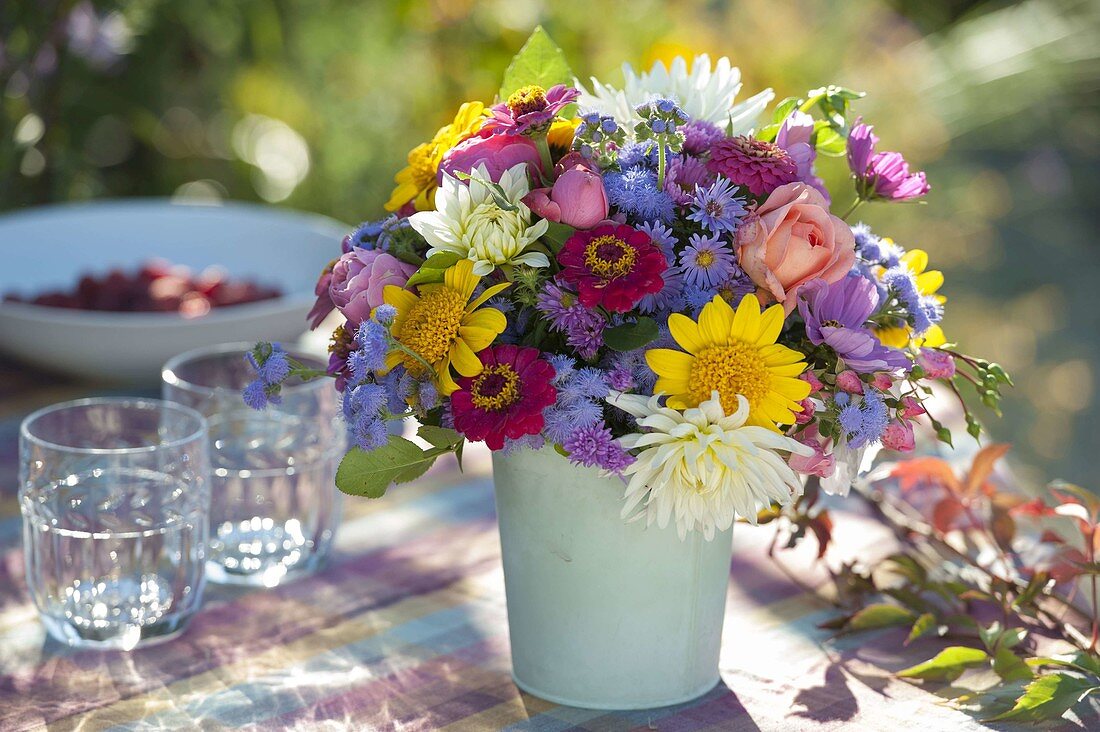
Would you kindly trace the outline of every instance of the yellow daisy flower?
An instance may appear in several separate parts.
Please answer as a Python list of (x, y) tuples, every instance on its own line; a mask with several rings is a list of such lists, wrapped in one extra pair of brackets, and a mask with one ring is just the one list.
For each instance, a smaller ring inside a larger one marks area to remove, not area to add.
[[(912, 249), (902, 256), (900, 262), (910, 270), (914, 276), (918, 292), (924, 296), (933, 296), (941, 304), (947, 301), (944, 296), (936, 294), (945, 281), (942, 272), (936, 270), (926, 271), (928, 264), (928, 255), (924, 250)], [(903, 349), (911, 344), (917, 347), (925, 346), (930, 347), (943, 346), (946, 342), (945, 334), (939, 325), (933, 325), (919, 337), (913, 338), (912, 329), (909, 325), (881, 328), (876, 331), (876, 335), (885, 346)]]
[(394, 285), (386, 286), (383, 293), (384, 302), (396, 308), (397, 314), (391, 326), (391, 334), (403, 347), (389, 351), (385, 360), (385, 374), (400, 363), (414, 376), (424, 376), (428, 366), (434, 371), (436, 386), (444, 396), (452, 393), (459, 388), (450, 373), (451, 365), (461, 376), (475, 376), (482, 371), (483, 366), (476, 353), (487, 347), (506, 328), (506, 317), (495, 308), (479, 308), (489, 299), (509, 286), (507, 282), (488, 287), (475, 301), (470, 299), (481, 278), (473, 274), (473, 261), (462, 260), (445, 271), (443, 283), (420, 285), (418, 294)]
[(676, 409), (694, 408), (710, 398), (716, 390), (726, 414), (734, 414), (739, 408), (738, 394), (747, 398), (749, 409), (747, 424), (766, 427), (779, 432), (777, 424), (791, 424), (801, 408), (798, 402), (810, 395), (810, 384), (797, 378), (806, 367), (803, 354), (777, 343), (784, 319), (783, 307), (777, 304), (763, 311), (756, 295), (747, 295), (741, 301), (736, 311), (718, 295), (703, 307), (697, 323), (682, 314), (672, 314), (668, 322), (672, 337), (687, 353), (669, 349), (653, 349), (646, 352), (647, 363), (658, 376), (654, 392), (668, 394), (667, 406)]
[(396, 211), (412, 200), (417, 210), (434, 210), (434, 195), (437, 185), (437, 174), (440, 163), (445, 153), (478, 130), (486, 118), (485, 106), (480, 102), (466, 102), (460, 107), (452, 123), (439, 129), (430, 142), (420, 144), (412, 149), (407, 156), (408, 165), (396, 174), (394, 179), (397, 185), (384, 207), (388, 211)]
[(547, 140), (551, 150), (562, 155), (568, 153), (572, 148), (576, 130), (581, 121), (578, 116), (568, 120), (560, 118), (555, 119), (548, 131), (547, 136)]

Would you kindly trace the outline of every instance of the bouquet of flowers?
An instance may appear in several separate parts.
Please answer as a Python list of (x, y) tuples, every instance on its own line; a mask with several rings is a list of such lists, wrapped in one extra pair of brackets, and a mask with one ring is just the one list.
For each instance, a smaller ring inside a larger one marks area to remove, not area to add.
[[(725, 58), (680, 59), (639, 74), (626, 65), (624, 86), (577, 81), (549, 37), (539, 28), (510, 66), (496, 104), (467, 101), (436, 135), (410, 152), (382, 219), (356, 227), (318, 281), (311, 323), (315, 328), (334, 307), (347, 319), (332, 335), (328, 376), (334, 377), (355, 446), (340, 465), (337, 482), (345, 493), (378, 497), (392, 484), (416, 479), (440, 454), (461, 453), (464, 440), (483, 441), (493, 450), (548, 449), (625, 479), (623, 516), (711, 536), (741, 517), (753, 522), (761, 508), (797, 499), (806, 476), (818, 476), (826, 490), (845, 493), (869, 445), (912, 451), (915, 420), (928, 419), (943, 441), (951, 433), (929, 415), (924, 402), (936, 380), (958, 393), (967, 381), (993, 410), (1008, 376), (998, 366), (954, 351), (938, 325), (943, 315), (942, 274), (930, 268), (927, 255), (846, 220), (863, 202), (913, 202), (930, 190), (923, 172), (913, 172), (900, 152), (880, 151), (872, 127), (850, 116), (857, 92), (831, 85), (772, 105), (771, 89), (737, 103), (741, 73)], [(254, 408), (276, 400), (285, 378), (321, 376), (292, 361), (277, 345), (259, 344), (251, 356), (259, 376), (243, 395)], [(843, 217), (831, 213), (832, 196), (814, 170), (817, 156), (846, 156), (854, 183), (854, 200)], [(388, 433), (387, 420), (416, 417), (425, 445)], [(968, 430), (977, 438), (980, 424), (966, 409)]]

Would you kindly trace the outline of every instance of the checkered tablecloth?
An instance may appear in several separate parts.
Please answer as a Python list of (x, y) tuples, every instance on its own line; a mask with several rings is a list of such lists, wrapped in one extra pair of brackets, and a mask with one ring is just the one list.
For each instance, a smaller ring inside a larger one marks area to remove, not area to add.
[[(46, 403), (97, 393), (94, 388), (57, 382), (0, 362), (0, 730), (294, 729), (299, 730), (725, 730), (894, 730), (918, 726), (924, 731), (982, 728), (968, 716), (944, 707), (933, 693), (892, 678), (891, 672), (931, 656), (937, 649), (927, 644), (901, 652), (901, 630), (833, 639), (817, 625), (834, 614), (826, 602), (796, 585), (765, 553), (772, 529), (737, 527), (719, 686), (699, 700), (682, 706), (638, 712), (596, 712), (558, 706), (517, 691), (510, 678), (506, 612), (489, 465), (484, 454), (470, 456), (464, 474), (451, 462), (441, 464), (420, 481), (394, 490), (382, 501), (348, 500), (333, 559), (320, 574), (274, 590), (244, 590), (208, 586), (205, 606), (184, 635), (171, 643), (129, 653), (74, 651), (48, 639), (26, 594), (16, 489), (17, 424), (25, 413)], [(854, 515), (838, 520), (839, 553), (870, 558), (889, 550), (889, 539), (880, 528)], [(811, 546), (782, 555), (787, 567), (807, 584), (821, 583), (820, 570), (813, 567)]]

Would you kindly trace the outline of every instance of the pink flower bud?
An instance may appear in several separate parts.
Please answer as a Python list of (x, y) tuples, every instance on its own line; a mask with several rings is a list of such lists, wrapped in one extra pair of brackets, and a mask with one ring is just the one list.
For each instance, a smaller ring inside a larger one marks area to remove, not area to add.
[(889, 390), (893, 383), (892, 379), (888, 374), (882, 373), (878, 373), (874, 375), (871, 385), (880, 391), (885, 391)]
[(805, 456), (792, 453), (789, 458), (788, 463), (792, 469), (799, 473), (826, 478), (832, 476), (835, 469), (835, 458), (827, 444), (823, 443), (815, 425), (811, 425), (794, 439), (814, 449), (814, 454), (810, 456)]
[(907, 396), (902, 399), (902, 408), (898, 415), (905, 419), (912, 419), (926, 413), (926, 411), (921, 403), (915, 398), (911, 396)]
[(805, 371), (798, 377), (811, 385), (811, 393), (813, 393), (821, 391), (824, 385), (823, 384), (812, 371)]
[(917, 361), (924, 370), (928, 379), (948, 379), (954, 376), (956, 369), (954, 359), (950, 354), (940, 350), (929, 348), (921, 348)]
[(812, 421), (816, 408), (812, 400), (807, 398), (798, 403), (802, 408), (801, 412), (795, 414), (795, 419), (798, 424), (805, 424)]
[(858, 374), (854, 371), (849, 369), (841, 372), (837, 375), (836, 382), (837, 387), (843, 391), (852, 394), (859, 394), (863, 393), (863, 384), (860, 380)]
[(561, 172), (551, 188), (535, 189), (524, 198), (524, 203), (535, 213), (544, 218), (580, 229), (592, 228), (607, 218), (609, 204), (601, 177), (581, 163)]
[(883, 433), (881, 440), (883, 446), (889, 449), (901, 452), (909, 452), (913, 450), (915, 446), (915, 439), (913, 429), (910, 422), (903, 420), (894, 420), (888, 424)]

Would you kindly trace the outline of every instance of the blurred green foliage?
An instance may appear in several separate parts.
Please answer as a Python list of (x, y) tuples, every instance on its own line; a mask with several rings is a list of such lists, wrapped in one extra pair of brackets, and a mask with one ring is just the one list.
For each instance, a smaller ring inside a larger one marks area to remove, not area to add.
[[(1044, 473), (1084, 481), (1100, 442), (1090, 420), (1100, 360), (1099, 248), (1094, 245), (1100, 153), (1100, 4), (1086, 0), (1030, 0), (1020, 3), (949, 0), (790, 0), (589, 2), (584, 0), (118, 0), (97, 2), (0, 2), (0, 208), (103, 197), (147, 195), (258, 200), (328, 214), (349, 223), (378, 216), (409, 148), (430, 136), (465, 99), (491, 100), (509, 59), (536, 23), (542, 23), (565, 50), (576, 73), (617, 81), (622, 60), (641, 66), (679, 54), (729, 55), (745, 74), (745, 94), (772, 85), (780, 98), (831, 82), (869, 92), (855, 109), (874, 125), (885, 149), (897, 149), (928, 170), (933, 189), (926, 206), (869, 206), (859, 214), (907, 247), (923, 247), (947, 275), (948, 335), (971, 351), (994, 356), (1016, 375), (1020, 388), (1005, 401), (1006, 420), (991, 425), (997, 437), (1017, 442), (1024, 459)], [(846, 190), (844, 160), (823, 160), (822, 173), (834, 190)]]

